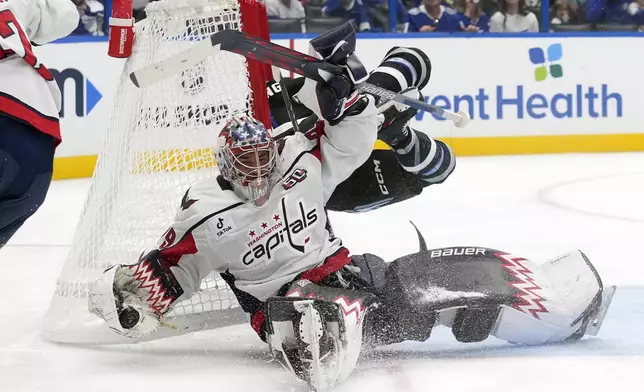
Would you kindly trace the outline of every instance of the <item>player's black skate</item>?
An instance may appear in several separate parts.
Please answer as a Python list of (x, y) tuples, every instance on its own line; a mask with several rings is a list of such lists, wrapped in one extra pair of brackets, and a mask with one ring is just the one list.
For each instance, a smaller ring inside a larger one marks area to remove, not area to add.
[[(450, 175), (454, 168), (455, 164), (453, 153), (445, 143), (431, 138), (423, 132), (416, 131), (409, 126), (409, 122), (418, 113), (416, 109), (404, 106), (391, 101), (387, 101), (378, 107), (380, 128), (379, 129), (378, 138), (386, 143), (395, 151), (398, 162), (407, 172), (418, 174), (423, 181), (432, 184), (441, 183)], [(422, 94), (415, 88), (409, 88), (401, 93), (414, 98), (422, 99)]]
[[(418, 109), (404, 106), (393, 101), (388, 101), (378, 105), (378, 111), (379, 129), (378, 138), (386, 143), (394, 149), (398, 149), (401, 144), (408, 142), (411, 136), (408, 126), (409, 121), (417, 114)], [(400, 93), (414, 98), (422, 99), (422, 95), (419, 93), (417, 88), (410, 88)]]

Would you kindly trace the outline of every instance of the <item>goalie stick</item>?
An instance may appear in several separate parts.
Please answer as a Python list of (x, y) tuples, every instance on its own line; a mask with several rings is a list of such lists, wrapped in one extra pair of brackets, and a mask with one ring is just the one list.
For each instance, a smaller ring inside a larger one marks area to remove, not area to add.
[[(257, 61), (291, 71), (313, 80), (324, 82), (333, 76), (345, 72), (344, 67), (322, 61), (310, 56), (235, 30), (224, 30), (213, 34), (206, 39), (194, 45), (189, 49), (167, 59), (135, 71), (130, 74), (130, 79), (138, 88), (145, 87), (193, 67), (208, 57), (215, 51), (229, 51)], [(463, 111), (455, 113), (419, 100), (404, 96), (368, 83), (360, 83), (355, 86), (358, 90), (406, 105), (452, 121), (457, 127), (462, 128), (466, 126), (470, 119), (468, 114)]]
[(271, 67), (274, 80), (278, 82), (280, 87), (284, 103), (289, 119), (291, 122), (293, 129), (294, 133), (299, 133), (299, 125), (296, 118), (291, 97), (288, 95), (288, 91), (285, 83), (283, 79), (279, 68), (273, 66)]

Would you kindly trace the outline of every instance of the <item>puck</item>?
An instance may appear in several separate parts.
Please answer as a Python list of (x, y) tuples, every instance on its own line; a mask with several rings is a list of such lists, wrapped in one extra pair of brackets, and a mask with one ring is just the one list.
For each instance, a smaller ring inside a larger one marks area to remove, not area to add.
[(119, 314), (119, 321), (122, 327), (126, 329), (130, 329), (135, 327), (138, 323), (140, 319), (140, 316), (138, 311), (130, 307), (129, 307), (122, 310)]

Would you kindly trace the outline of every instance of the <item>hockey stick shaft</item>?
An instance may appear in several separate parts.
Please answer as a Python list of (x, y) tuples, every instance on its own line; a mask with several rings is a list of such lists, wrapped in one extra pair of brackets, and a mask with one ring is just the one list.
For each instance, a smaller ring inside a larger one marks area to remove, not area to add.
[[(304, 54), (259, 38), (233, 30), (228, 30), (211, 35), (211, 41), (213, 46), (221, 44), (221, 49), (234, 52), (248, 58), (265, 63), (297, 73), (307, 78), (319, 81), (326, 81), (334, 75), (342, 74), (346, 71), (343, 67), (325, 62)], [(355, 87), (362, 92), (378, 96), (384, 99), (394, 101), (421, 110), (432, 113), (444, 118), (457, 122), (462, 119), (460, 114), (454, 113), (416, 99), (404, 96), (368, 83), (361, 83)]]
[(278, 82), (279, 84), (285, 107), (294, 132), (299, 132), (299, 125), (296, 118), (291, 98), (288, 94), (287, 87), (282, 77), (281, 72), (279, 68), (273, 66), (272, 68), (273, 76), (274, 80)]
[(462, 114), (452, 112), (436, 106), (399, 94), (393, 92), (368, 83), (363, 83), (356, 86), (360, 91), (381, 97), (381, 98), (394, 101), (410, 107), (434, 114), (439, 117), (453, 121), (457, 123), (463, 119)]
[[(130, 78), (137, 87), (143, 87), (164, 79), (194, 66), (205, 59), (215, 51), (223, 50), (239, 54), (247, 58), (294, 72), (307, 78), (322, 82), (329, 80), (332, 76), (344, 73), (343, 67), (325, 62), (310, 56), (250, 35), (234, 30), (224, 30), (211, 35), (209, 40), (205, 40), (194, 45), (189, 49), (165, 60), (131, 73)], [(469, 120), (464, 113), (455, 113), (415, 99), (366, 83), (362, 83), (356, 86), (358, 90), (406, 105), (452, 121), (458, 126), (464, 126)]]
[[(143, 88), (193, 67), (214, 53), (223, 50), (239, 54), (247, 58), (256, 60), (280, 68), (289, 70), (317, 81), (325, 81), (341, 71), (341, 67), (320, 61), (315, 58), (283, 47), (234, 30), (223, 30), (212, 35), (207, 39), (193, 45), (188, 49), (167, 59), (137, 70), (130, 74), (130, 78), (136, 87)], [(270, 45), (258, 45), (261, 43), (267, 43)]]

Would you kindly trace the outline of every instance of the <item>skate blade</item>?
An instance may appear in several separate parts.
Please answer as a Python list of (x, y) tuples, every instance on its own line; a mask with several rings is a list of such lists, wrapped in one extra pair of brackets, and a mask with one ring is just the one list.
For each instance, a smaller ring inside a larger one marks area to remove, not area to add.
[(605, 318), (611, 303), (614, 295), (616, 291), (616, 287), (614, 284), (613, 286), (605, 287), (602, 294), (602, 302), (600, 307), (596, 314), (593, 318), (588, 324), (585, 334), (592, 336), (597, 336)]

